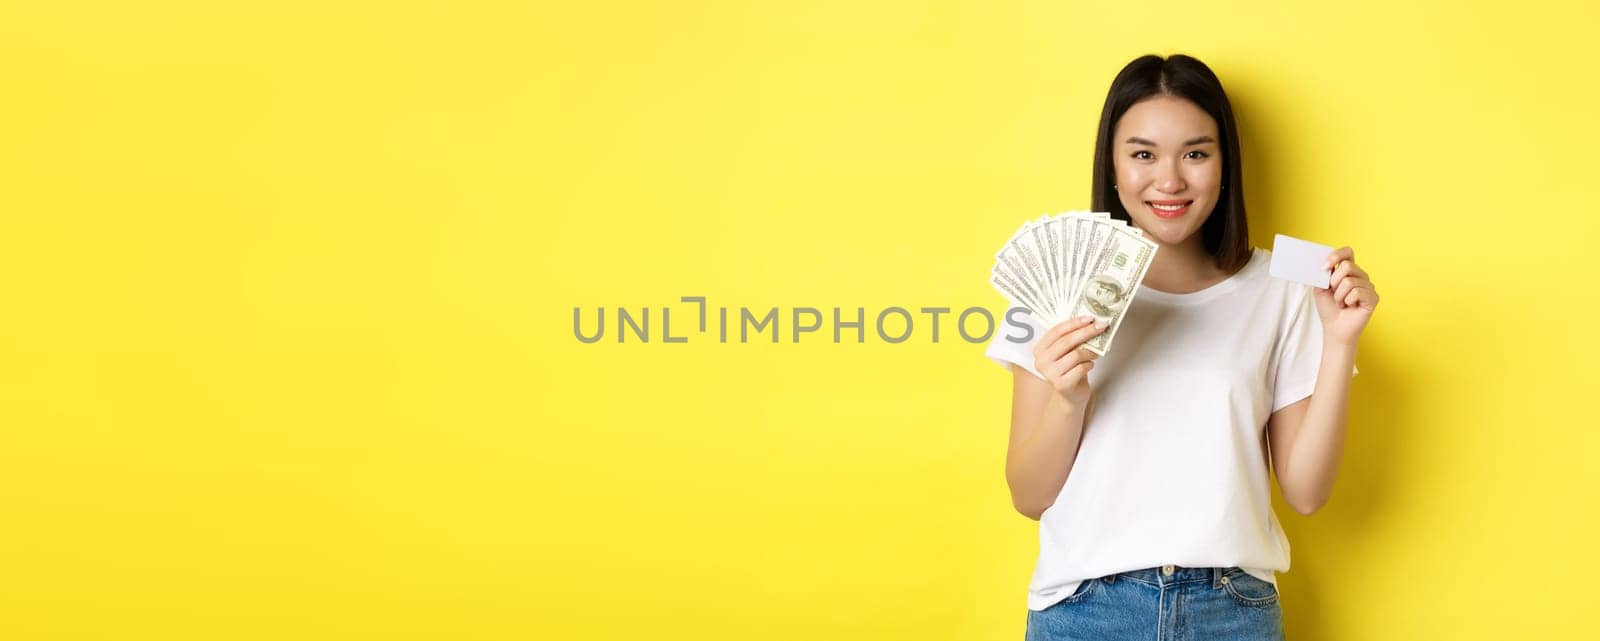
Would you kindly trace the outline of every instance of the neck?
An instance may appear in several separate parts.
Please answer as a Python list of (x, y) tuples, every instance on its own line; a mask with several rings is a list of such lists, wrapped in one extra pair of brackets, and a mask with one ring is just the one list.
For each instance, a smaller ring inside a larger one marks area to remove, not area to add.
[(1180, 294), (1199, 291), (1224, 280), (1228, 275), (1216, 265), (1215, 260), (1206, 252), (1201, 237), (1196, 233), (1178, 245), (1161, 245), (1143, 280), (1143, 285), (1159, 291)]

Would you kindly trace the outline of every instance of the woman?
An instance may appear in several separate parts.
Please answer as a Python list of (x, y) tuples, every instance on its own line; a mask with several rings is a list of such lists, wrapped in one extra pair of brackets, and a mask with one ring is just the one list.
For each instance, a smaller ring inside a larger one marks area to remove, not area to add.
[(1106, 328), (1082, 318), (1035, 330), (1025, 342), (998, 332), (986, 354), (1014, 371), (1014, 391), (1006, 476), (1016, 510), (1040, 522), (1040, 552), (1028, 593), (1027, 639), (1131, 639), (1158, 638), (1279, 639), (1283, 634), (1274, 573), (1289, 570), (1289, 546), (1271, 506), (1268, 466), (1272, 466), (1288, 505), (1308, 516), (1329, 500), (1345, 438), (1347, 403), (1358, 339), (1379, 300), (1371, 282), (1346, 246), (1327, 256), (1332, 286), (1321, 290), (1267, 276), (1269, 252), (1249, 247), (1236, 123), (1222, 86), (1210, 69), (1192, 57), (1136, 58), (1116, 76), (1103, 109), (1095, 152), (1093, 208), (1136, 226), (1161, 247), (1118, 329), (1116, 345), (1102, 358), (1080, 347)]

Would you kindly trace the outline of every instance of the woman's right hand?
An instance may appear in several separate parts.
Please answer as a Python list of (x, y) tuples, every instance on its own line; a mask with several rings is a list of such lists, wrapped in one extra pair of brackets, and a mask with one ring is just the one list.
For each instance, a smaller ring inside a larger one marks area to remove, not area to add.
[(1106, 325), (1096, 322), (1093, 316), (1084, 316), (1061, 322), (1047, 331), (1037, 343), (1034, 349), (1035, 360), (1034, 367), (1053, 387), (1062, 399), (1079, 407), (1084, 406), (1089, 399), (1091, 391), (1087, 378), (1088, 373), (1098, 355), (1081, 348), (1084, 343), (1105, 330)]

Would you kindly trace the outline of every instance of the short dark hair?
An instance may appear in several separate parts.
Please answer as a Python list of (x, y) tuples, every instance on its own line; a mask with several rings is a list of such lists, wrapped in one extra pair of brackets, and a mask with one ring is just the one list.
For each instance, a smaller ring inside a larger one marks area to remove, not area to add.
[(1204, 63), (1187, 55), (1175, 54), (1163, 59), (1155, 55), (1147, 55), (1134, 59), (1121, 70), (1112, 83), (1103, 107), (1097, 136), (1093, 171), (1092, 210), (1110, 212), (1114, 218), (1132, 224), (1132, 219), (1117, 197), (1113, 187), (1116, 176), (1113, 158), (1115, 126), (1129, 108), (1145, 98), (1159, 94), (1185, 99), (1197, 105), (1214, 119), (1218, 126), (1223, 158), (1222, 189), (1215, 209), (1200, 230), (1205, 248), (1221, 269), (1231, 274), (1244, 266), (1251, 256), (1241, 175), (1240, 148), (1233, 111), (1219, 79)]

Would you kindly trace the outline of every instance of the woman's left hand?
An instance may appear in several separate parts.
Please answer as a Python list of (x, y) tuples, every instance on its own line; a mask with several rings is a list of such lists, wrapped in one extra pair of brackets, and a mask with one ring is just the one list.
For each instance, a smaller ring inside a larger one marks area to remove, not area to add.
[(1327, 265), (1332, 271), (1329, 288), (1313, 290), (1315, 303), (1323, 325), (1325, 340), (1349, 346), (1354, 346), (1379, 302), (1379, 297), (1367, 273), (1355, 264), (1352, 248), (1345, 246), (1329, 255)]

